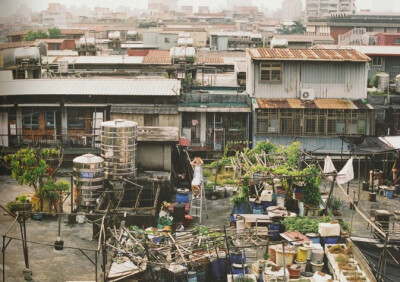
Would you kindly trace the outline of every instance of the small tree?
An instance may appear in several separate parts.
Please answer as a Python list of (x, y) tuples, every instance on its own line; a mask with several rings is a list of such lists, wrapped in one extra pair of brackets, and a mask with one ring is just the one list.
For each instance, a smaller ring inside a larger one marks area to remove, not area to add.
[(48, 30), (49, 38), (60, 38), (62, 37), (61, 30), (57, 27), (53, 27), (55, 28), (49, 28)]
[(291, 30), (292, 34), (305, 34), (306, 30), (306, 28), (301, 22), (301, 21), (297, 20), (299, 21), (294, 21), (294, 25), (292, 27), (291, 25)]
[(41, 30), (37, 30), (39, 31), (29, 31), (25, 37), (24, 35), (24, 41), (35, 41), (37, 39), (44, 39), (49, 38), (49, 35), (45, 32)]
[(61, 198), (61, 192), (65, 191), (69, 189), (69, 185), (62, 181), (56, 181), (55, 174), (60, 167), (63, 159), (63, 155), (59, 150), (53, 149), (31, 148), (24, 148), (17, 151), (16, 153), (7, 155), (4, 159), (11, 171), (11, 177), (17, 181), (21, 185), (28, 185), (33, 188), (37, 197), (44, 200), (46, 198), (53, 202)]

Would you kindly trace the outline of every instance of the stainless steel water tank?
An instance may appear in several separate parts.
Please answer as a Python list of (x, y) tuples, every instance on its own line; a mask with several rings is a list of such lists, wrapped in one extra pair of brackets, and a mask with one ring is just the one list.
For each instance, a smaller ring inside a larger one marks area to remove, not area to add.
[(382, 72), (382, 73), (377, 74), (378, 82), (378, 89), (382, 92), (386, 92), (389, 88), (389, 74), (385, 73)]
[(98, 156), (91, 154), (86, 154), (81, 156), (77, 157), (73, 160), (73, 169), (74, 187), (76, 187), (78, 193), (77, 198), (78, 196), (78, 206), (83, 207), (95, 207), (97, 198), (100, 196), (101, 190), (104, 186), (104, 159)]
[(14, 54), (15, 62), (18, 64), (22, 62), (28, 62), (39, 63), (40, 57), (40, 52), (38, 48), (36, 47), (19, 47), (21, 48), (17, 48), (14, 50)]
[(118, 119), (116, 120), (103, 122), (101, 125), (101, 154), (104, 159), (105, 175), (105, 179), (117, 180), (121, 177), (135, 177), (136, 173), (137, 126), (136, 122)]
[(400, 93), (400, 75), (399, 73), (396, 77), (396, 82), (395, 91), (396, 93)]

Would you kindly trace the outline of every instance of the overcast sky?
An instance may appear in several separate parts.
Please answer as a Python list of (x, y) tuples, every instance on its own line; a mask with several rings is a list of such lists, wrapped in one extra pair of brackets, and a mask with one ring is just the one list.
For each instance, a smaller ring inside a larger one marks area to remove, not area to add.
[[(126, 6), (131, 7), (131, 11), (135, 8), (143, 9), (147, 9), (147, 0), (0, 0), (0, 16), (3, 17), (14, 13), (21, 3), (25, 3), (34, 11), (46, 10), (48, 3), (55, 2), (61, 3), (67, 6), (73, 5), (80, 6), (84, 4), (90, 7), (98, 6), (109, 7), (114, 9), (120, 6)], [(374, 11), (381, 12), (387, 11), (394, 12), (400, 12), (400, 0), (356, 0), (356, 5), (357, 9), (370, 9)], [(196, 7), (199, 5), (206, 5), (213, 9), (219, 8), (225, 6), (228, 0), (179, 0), (177, 5), (192, 5)], [(257, 6), (264, 5), (264, 7), (274, 10), (279, 9), (281, 6), (282, 0), (253, 0), (252, 3)], [(246, 0), (242, 3), (246, 4)]]

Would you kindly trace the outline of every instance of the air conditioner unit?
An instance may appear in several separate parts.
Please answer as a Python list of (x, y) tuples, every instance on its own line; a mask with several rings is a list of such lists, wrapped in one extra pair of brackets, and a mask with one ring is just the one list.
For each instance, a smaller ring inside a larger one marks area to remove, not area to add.
[(302, 89), (301, 92), (301, 100), (314, 100), (314, 89)]

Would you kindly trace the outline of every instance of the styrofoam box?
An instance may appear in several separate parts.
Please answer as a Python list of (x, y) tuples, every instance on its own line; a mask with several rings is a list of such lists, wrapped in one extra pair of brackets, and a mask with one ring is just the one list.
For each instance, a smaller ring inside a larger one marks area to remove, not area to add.
[(319, 223), (318, 228), (318, 232), (322, 237), (333, 236), (340, 236), (340, 227), (339, 223)]

